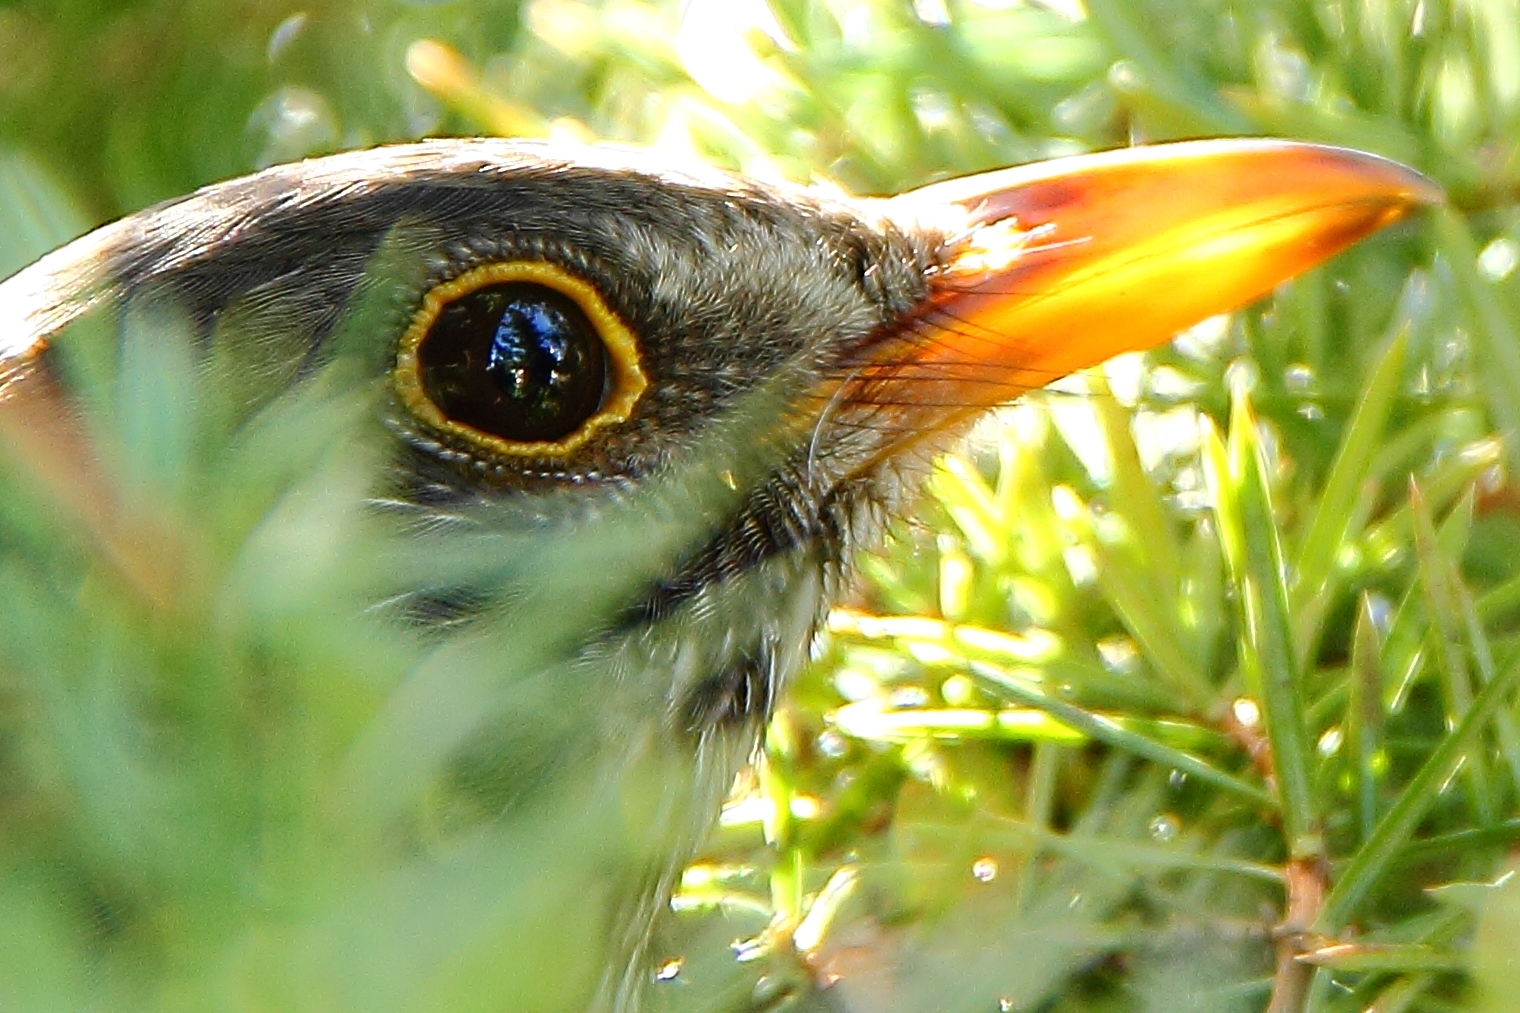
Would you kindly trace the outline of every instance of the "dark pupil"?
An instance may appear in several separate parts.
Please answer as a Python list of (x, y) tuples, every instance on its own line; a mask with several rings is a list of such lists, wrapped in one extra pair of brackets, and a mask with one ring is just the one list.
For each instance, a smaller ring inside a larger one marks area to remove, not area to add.
[(554, 441), (573, 433), (601, 406), (606, 383), (606, 350), (592, 325), (575, 301), (545, 286), (529, 283), (505, 283), (479, 288), (446, 304), (417, 349), (423, 392), (450, 420), (511, 441)]

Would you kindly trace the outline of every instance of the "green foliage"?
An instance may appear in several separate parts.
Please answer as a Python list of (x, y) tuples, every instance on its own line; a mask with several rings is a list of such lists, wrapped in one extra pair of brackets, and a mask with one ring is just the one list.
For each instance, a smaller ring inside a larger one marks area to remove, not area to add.
[[(119, 5), (17, 3), (0, 10), (0, 134), (17, 153), (0, 164), (0, 265), (11, 269), (96, 218), (271, 160), (426, 131), (503, 130), (645, 140), (762, 176), (832, 180), (858, 192), (884, 192), (967, 171), (1131, 141), (1257, 132), (1352, 145), (1409, 161), (1449, 188), (1452, 207), (1369, 242), (1247, 312), (1196, 327), (1168, 349), (1065, 382), (1004, 413), (938, 466), (920, 516), (902, 522), (818, 647), (819, 663), (779, 709), (759, 768), (741, 787), (704, 859), (688, 871), (651, 971), (670, 1010), (780, 1009), (811, 980), (837, 1008), (879, 1010), (1511, 1010), (1520, 922), (1510, 856), (1520, 833), (1519, 501), (1511, 482), (1520, 409), (1520, 12), (1515, 1), (1089, 0), (1086, 5), (860, 0), (650, 6), (633, 0), (282, 5), (145, 0)], [(154, 489), (206, 592), (157, 622), (120, 585), (145, 576), (106, 570), (48, 539), (50, 501), (14, 462), (0, 510), (7, 539), (32, 539), (48, 566), (0, 573), (7, 650), (0, 690), (44, 736), (6, 733), (0, 771), (38, 790), (3, 795), (0, 960), (33, 973), (5, 983), (0, 1006), (78, 1009), (62, 986), (81, 958), (47, 895), (88, 840), (178, 904), (141, 946), (193, 962), (250, 859), (245, 813), (285, 812), (260, 852), (280, 903), (341, 869), (340, 852), (313, 850), (311, 802), (419, 647), (383, 639), (343, 610), (370, 581), (341, 550), (365, 522), (337, 509), (361, 469), (343, 448), (343, 401), (293, 399), (251, 430), (140, 406), (217, 404), (164, 391), (187, 378), (162, 320), (127, 349), (121, 390), (100, 392), (102, 428), (120, 442), (120, 483)], [(141, 769), (133, 743), (171, 728), (194, 733), (172, 767)], [(77, 686), (46, 677), (96, 655), (131, 660)], [(143, 885), (111, 881), (78, 902), (99, 917)], [(251, 981), (273, 952), (297, 943), (276, 939), (238, 965)]]

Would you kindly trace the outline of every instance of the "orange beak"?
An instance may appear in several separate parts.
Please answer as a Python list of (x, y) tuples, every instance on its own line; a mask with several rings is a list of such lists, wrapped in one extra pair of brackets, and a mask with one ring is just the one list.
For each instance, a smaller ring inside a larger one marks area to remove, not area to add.
[(915, 432), (940, 431), (1059, 377), (1126, 351), (1150, 348), (1204, 318), (1238, 308), (1424, 204), (1442, 200), (1438, 186), (1414, 171), (1380, 157), (1344, 149), (1274, 140), (1217, 140), (1135, 148), (1045, 162), (931, 185), (887, 201), (889, 216), (950, 229), (943, 268), (931, 279), (930, 297), (909, 321), (861, 349), (863, 360), (843, 393), (847, 402), (894, 407), (894, 423)]

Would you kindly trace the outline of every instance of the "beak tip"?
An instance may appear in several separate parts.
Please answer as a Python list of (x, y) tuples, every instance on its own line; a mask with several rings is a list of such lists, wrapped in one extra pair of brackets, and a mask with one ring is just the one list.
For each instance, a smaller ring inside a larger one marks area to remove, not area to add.
[(1293, 144), (1307, 152), (1315, 153), (1327, 160), (1340, 162), (1348, 174), (1362, 181), (1368, 189), (1374, 189), (1394, 207), (1404, 208), (1444, 205), (1448, 199), (1445, 190), (1432, 178), (1398, 161), (1382, 156), (1355, 149), (1327, 146)]

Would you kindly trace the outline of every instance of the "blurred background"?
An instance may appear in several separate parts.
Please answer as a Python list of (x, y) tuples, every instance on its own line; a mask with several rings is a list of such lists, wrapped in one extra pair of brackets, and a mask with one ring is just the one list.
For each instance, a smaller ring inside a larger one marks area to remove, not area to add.
[(1515, 693), (1520, 601), (1520, 498), (1512, 483), (1520, 402), (1520, 0), (605, 0), (17, 0), (0, 4), (0, 277), (91, 226), (222, 178), (328, 151), (435, 134), (488, 133), (636, 142), (758, 176), (881, 194), (981, 169), (1120, 145), (1195, 136), (1267, 134), (1359, 147), (1410, 163), (1449, 189), (1451, 205), (1370, 242), (1245, 313), (1204, 323), (1155, 355), (1126, 357), (1006, 412), (940, 465), (920, 514), (901, 523), (819, 645), (817, 666), (778, 710), (761, 763), (741, 782), (706, 858), (688, 871), (650, 973), (656, 1009), (781, 1010), (822, 985), (833, 1008), (853, 1010), (1516, 1010), (1520, 1004), (1520, 891), (1509, 871), (1520, 836), (1520, 722)]

